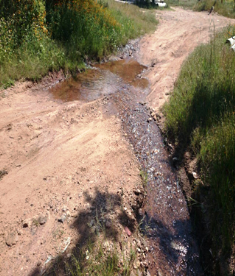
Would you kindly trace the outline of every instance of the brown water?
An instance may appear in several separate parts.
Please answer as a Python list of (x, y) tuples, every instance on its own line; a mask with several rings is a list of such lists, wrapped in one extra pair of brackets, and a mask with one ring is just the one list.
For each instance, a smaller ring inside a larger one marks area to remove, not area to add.
[(129, 61), (123, 60), (101, 64), (97, 64), (93, 69), (89, 69), (82, 73), (78, 74), (76, 78), (71, 78), (52, 87), (50, 91), (55, 99), (59, 99), (63, 101), (72, 101), (76, 100), (85, 101), (91, 101), (99, 98), (102, 96), (111, 94), (115, 93), (119, 90), (123, 83), (127, 84), (144, 89), (148, 87), (148, 82), (145, 78), (140, 78), (139, 75), (146, 67), (140, 64), (136, 61), (132, 59), (128, 60)]
[(51, 92), (55, 98), (65, 101), (79, 100), (86, 101), (90, 101), (105, 96), (111, 113), (121, 118), (123, 127), (130, 142), (133, 146), (140, 163), (143, 171), (147, 173), (147, 200), (144, 207), (144, 216), (139, 218), (142, 222), (142, 230), (148, 242), (150, 250), (147, 260), (151, 263), (148, 269), (152, 275), (202, 275), (201, 268), (199, 262), (199, 251), (192, 232), (191, 223), (187, 206), (185, 199), (175, 172), (170, 163), (159, 128), (154, 121), (149, 120), (150, 114), (146, 105), (139, 102), (144, 101), (149, 91), (148, 86), (148, 80), (141, 78), (141, 72), (146, 68), (134, 60), (122, 60), (98, 65), (93, 69), (88, 70), (84, 73), (78, 75), (76, 80), (72, 79), (59, 84), (51, 89)]

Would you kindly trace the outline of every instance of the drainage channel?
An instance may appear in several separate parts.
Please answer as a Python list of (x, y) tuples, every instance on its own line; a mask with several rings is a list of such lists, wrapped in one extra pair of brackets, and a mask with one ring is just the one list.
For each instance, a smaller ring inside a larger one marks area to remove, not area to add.
[(108, 110), (110, 114), (114, 114), (119, 117), (122, 121), (123, 128), (131, 144), (140, 163), (143, 172), (146, 176), (146, 191), (147, 195), (142, 214), (140, 218), (142, 231), (149, 246), (148, 261), (148, 270), (151, 275), (185, 275), (189, 276), (194, 275), (202, 275), (202, 272), (199, 261), (199, 251), (193, 235), (191, 223), (186, 201), (179, 185), (179, 181), (173, 168), (170, 163), (161, 133), (156, 123), (150, 117), (150, 112), (144, 101), (149, 91), (148, 86), (148, 80), (141, 78), (141, 73), (146, 67), (141, 65), (136, 61), (131, 59), (129, 60), (121, 60), (97, 65), (95, 70), (89, 70), (83, 74), (79, 74), (78, 79), (62, 83), (51, 89), (51, 91), (55, 98), (59, 98), (65, 101), (76, 100), (91, 101), (105, 95), (108, 102)]
[(119, 111), (119, 115), (122, 120), (123, 127), (131, 144), (133, 145), (135, 153), (141, 165), (143, 173), (146, 173), (146, 186), (147, 196), (141, 220), (142, 222), (141, 227), (150, 247), (150, 252), (147, 257), (150, 264), (148, 269), (152, 275), (202, 275), (199, 260), (199, 251), (195, 242), (192, 231), (191, 223), (187, 206), (184, 196), (179, 185), (179, 181), (174, 170), (171, 166), (161, 133), (156, 123), (152, 120), (148, 109), (144, 104), (139, 102), (140, 97), (136, 93), (136, 97), (133, 97), (133, 90), (126, 90), (125, 92), (119, 93), (112, 96)]

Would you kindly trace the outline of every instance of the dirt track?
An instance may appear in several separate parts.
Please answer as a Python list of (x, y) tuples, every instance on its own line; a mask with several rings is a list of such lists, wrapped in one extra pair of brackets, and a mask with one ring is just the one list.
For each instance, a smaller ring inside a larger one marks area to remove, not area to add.
[[(48, 78), (39, 85), (33, 85), (29, 83), (18, 84), (13, 88), (0, 92), (0, 144), (0, 169), (8, 172), (0, 181), (0, 275), (29, 275), (33, 268), (43, 265), (50, 255), (54, 257), (67, 245), (68, 237), (71, 241), (68, 248), (72, 248), (81, 237), (81, 233), (75, 229), (73, 222), (79, 214), (89, 209), (99, 193), (111, 198), (122, 188), (127, 197), (131, 196), (132, 190), (142, 182), (139, 176), (139, 164), (123, 132), (120, 119), (115, 116), (106, 115), (106, 101), (104, 97), (88, 103), (82, 101), (62, 102), (53, 98), (46, 88), (56, 80)], [(155, 33), (144, 37), (141, 42), (137, 59), (149, 67), (145, 74), (151, 82), (151, 92), (147, 98), (149, 105), (158, 110), (167, 99), (177, 77), (182, 63), (188, 55), (198, 44), (208, 41), (215, 28), (221, 28), (234, 21), (215, 15), (209, 16), (205, 13), (196, 13), (175, 7), (175, 11), (164, 11), (156, 13), (161, 22)], [(66, 223), (57, 222), (66, 213)], [(120, 234), (125, 234), (120, 227)], [(57, 80), (62, 79), (58, 73)]]
[(199, 13), (179, 8), (174, 8), (174, 11), (170, 11), (158, 12), (158, 18), (160, 19), (160, 23), (154, 34), (144, 37), (141, 42), (140, 60), (143, 64), (151, 66), (146, 74), (151, 83), (151, 92), (147, 98), (149, 105), (157, 110), (162, 106), (169, 96), (169, 93), (173, 88), (183, 62), (186, 58), (193, 50), (199, 44), (208, 42), (214, 32), (230, 24), (234, 24), (235, 20), (223, 17), (215, 14), (208, 16), (208, 12), (203, 12)]

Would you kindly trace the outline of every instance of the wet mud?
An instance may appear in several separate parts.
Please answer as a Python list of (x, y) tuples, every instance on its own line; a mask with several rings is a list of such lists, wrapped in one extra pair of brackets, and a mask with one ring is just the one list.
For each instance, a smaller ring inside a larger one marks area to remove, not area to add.
[(139, 222), (141, 226), (141, 230), (147, 241), (149, 248), (149, 252), (147, 256), (147, 268), (151, 275), (202, 275), (202, 272), (199, 261), (199, 251), (193, 233), (187, 204), (179, 184), (179, 180), (169, 160), (167, 151), (160, 131), (155, 121), (151, 118), (149, 109), (146, 105), (144, 101), (149, 93), (149, 87), (148, 80), (141, 77), (141, 74), (146, 67), (139, 64), (136, 60), (131, 59), (129, 60), (122, 60), (96, 65), (94, 69), (91, 69), (84, 73), (78, 75), (77, 79), (72, 79), (59, 84), (50, 90), (54, 98), (64, 101), (80, 100), (85, 101), (92, 101), (102, 96), (106, 103), (107, 115), (111, 114), (117, 116), (121, 119), (125, 135), (129, 140), (133, 147), (140, 164), (142, 172), (145, 177), (146, 201), (139, 215)]

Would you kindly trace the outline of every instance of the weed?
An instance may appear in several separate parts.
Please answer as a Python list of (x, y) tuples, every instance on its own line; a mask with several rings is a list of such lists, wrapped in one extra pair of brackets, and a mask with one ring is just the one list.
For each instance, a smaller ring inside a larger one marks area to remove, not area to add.
[(39, 221), (37, 220), (39, 219), (33, 219), (32, 224), (37, 227), (41, 226), (40, 225)]
[[(77, 256), (73, 255), (70, 261), (66, 262), (66, 270), (68, 275), (77, 276), (89, 275), (104, 276), (122, 275), (125, 276), (130, 275), (131, 267), (136, 257), (135, 251), (131, 247), (130, 255), (126, 257), (122, 256), (122, 258), (118, 253), (117, 248), (113, 248), (113, 249), (108, 251), (108, 252), (104, 250), (104, 242), (97, 245), (90, 243), (87, 247), (82, 250), (80, 250)], [(119, 264), (122, 263), (122, 265)]]
[(148, 180), (148, 176), (147, 172), (146, 172), (142, 170), (140, 170), (140, 176), (142, 180), (142, 184), (144, 189), (146, 189), (147, 184)]

